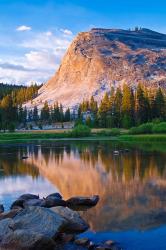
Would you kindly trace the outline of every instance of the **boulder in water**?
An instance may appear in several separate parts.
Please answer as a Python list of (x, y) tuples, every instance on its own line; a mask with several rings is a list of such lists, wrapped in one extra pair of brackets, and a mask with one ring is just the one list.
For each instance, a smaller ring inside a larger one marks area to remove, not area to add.
[(61, 194), (57, 193), (53, 193), (49, 195), (45, 198), (47, 199), (52, 198), (57, 198), (62, 199), (62, 198)]
[(31, 206), (36, 206), (43, 207), (45, 203), (44, 204), (44, 200), (40, 199), (28, 199), (30, 200), (26, 200), (23, 204), (24, 207)]
[(64, 200), (57, 198), (53, 197), (49, 197), (49, 198), (44, 199), (43, 203), (43, 207), (49, 208), (59, 206), (66, 206), (66, 202)]
[(29, 206), (16, 215), (13, 220), (13, 225), (12, 223), (11, 227), (13, 231), (18, 230), (27, 230), (41, 234), (46, 237), (53, 238), (55, 237), (57, 233), (62, 232), (63, 232), (63, 228), (65, 228), (67, 221), (61, 216), (46, 208), (33, 206)]
[(90, 244), (90, 240), (87, 238), (80, 238), (78, 239), (77, 239), (73, 242), (76, 244), (82, 246), (88, 246)]
[(72, 208), (84, 206), (86, 207), (90, 207), (94, 206), (98, 203), (99, 199), (99, 196), (97, 195), (95, 195), (91, 197), (73, 197), (69, 199), (66, 201), (67, 205), (68, 206)]
[(24, 194), (22, 195), (17, 199), (26, 200), (39, 199), (39, 195), (29, 194)]
[(65, 207), (60, 207), (60, 206), (58, 207), (54, 207), (50, 209), (52, 211), (59, 215), (67, 221), (66, 225), (65, 226), (65, 232), (70, 233), (81, 233), (86, 231), (89, 227), (89, 226), (81, 217), (79, 213), (70, 209)]
[(28, 156), (22, 156), (21, 159), (26, 160), (24, 159), (28, 159)]
[(17, 200), (13, 202), (10, 208), (13, 209), (18, 208), (19, 207), (24, 208), (24, 204), (25, 200), (21, 199), (17, 199)]

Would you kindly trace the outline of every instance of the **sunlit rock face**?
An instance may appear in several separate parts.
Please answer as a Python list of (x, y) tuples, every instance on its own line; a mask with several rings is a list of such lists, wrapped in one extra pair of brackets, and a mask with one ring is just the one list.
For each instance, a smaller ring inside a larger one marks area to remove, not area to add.
[(151, 88), (155, 88), (159, 86), (166, 88), (166, 35), (155, 32), (147, 29), (143, 29), (136, 31), (113, 29), (92, 29), (91, 31), (79, 33), (74, 40), (67, 51), (57, 72), (39, 91), (38, 97), (34, 99), (33, 103), (26, 104), (29, 106), (38, 105), (40, 108), (46, 100), (51, 105), (57, 101), (61, 103), (66, 107), (71, 107), (75, 106), (85, 99), (89, 99), (93, 95), (99, 102), (105, 91), (110, 91), (110, 87), (117, 87), (126, 83), (134, 87), (139, 83), (141, 83)]
[(32, 155), (27, 161), (30, 165), (35, 166), (39, 170), (40, 174), (49, 180), (61, 193), (65, 199), (77, 195), (85, 195), (100, 194), (100, 201), (98, 205), (83, 215), (90, 224), (92, 229), (96, 231), (111, 230), (116, 230), (139, 229), (143, 230), (161, 225), (166, 223), (166, 199), (164, 198), (166, 194), (166, 164), (166, 155), (161, 153), (157, 155), (145, 154), (138, 150), (133, 150), (129, 153), (121, 152), (119, 156), (114, 156), (112, 145), (90, 145), (86, 144), (83, 148), (78, 145), (69, 146), (67, 143), (58, 149), (53, 147), (49, 149), (48, 147), (39, 149), (37, 156)]

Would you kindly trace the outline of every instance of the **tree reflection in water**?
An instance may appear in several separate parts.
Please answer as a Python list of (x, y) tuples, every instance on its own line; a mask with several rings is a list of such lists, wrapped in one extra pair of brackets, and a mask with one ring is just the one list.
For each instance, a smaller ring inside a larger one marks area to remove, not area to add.
[[(27, 175), (33, 176), (33, 178), (38, 178), (42, 176), (50, 181), (62, 194), (66, 198), (76, 195), (86, 195), (99, 194), (101, 198), (99, 205), (84, 214), (95, 231), (112, 230), (116, 230), (139, 229), (143, 230), (158, 226), (166, 223), (166, 146), (164, 145), (127, 145), (129, 152), (125, 151), (127, 146), (119, 143), (107, 142), (54, 142), (51, 141), (47, 142), (10, 146), (0, 147), (0, 174), (2, 179), (4, 176)], [(21, 160), (22, 154), (30, 156), (26, 161)], [(119, 155), (114, 155), (114, 150), (119, 150)]]

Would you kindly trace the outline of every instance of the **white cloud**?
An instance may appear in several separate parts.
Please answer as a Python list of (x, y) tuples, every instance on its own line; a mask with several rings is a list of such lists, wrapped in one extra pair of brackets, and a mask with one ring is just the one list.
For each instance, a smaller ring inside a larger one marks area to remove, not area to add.
[[(46, 82), (55, 72), (59, 65), (61, 60), (73, 37), (74, 36), (64, 36), (64, 33), (57, 30), (56, 32), (49, 31), (43, 32), (36, 32), (38, 33), (31, 32), (27, 34), (21, 38), (22, 40), (15, 44), (13, 50), (16, 46), (16, 56), (5, 55), (4, 59), (0, 58), (0, 82), (4, 82), (22, 84), (27, 84), (34, 81), (40, 83)], [(18, 51), (22, 53), (17, 54)]]
[(65, 37), (64, 37), (60, 34), (53, 34), (52, 32), (48, 31), (49, 32), (45, 32), (34, 34), (29, 38), (23, 41), (21, 41), (23, 42), (19, 45), (25, 48), (29, 48), (37, 50), (42, 49), (49, 49), (53, 50), (57, 48), (57, 47), (63, 49), (63, 50), (67, 48), (69, 45), (71, 41), (71, 38)]
[(48, 36), (52, 36), (54, 34), (50, 31), (47, 31), (45, 34)]
[(0, 63), (0, 68), (2, 69), (6, 69), (20, 71), (26, 71), (31, 72), (29, 71), (34, 71), (34, 69), (24, 67), (23, 65), (15, 64), (6, 62), (4, 63)]
[(30, 31), (32, 28), (29, 26), (21, 25), (23, 26), (19, 26), (15, 29), (18, 31)]
[(40, 68), (45, 69), (53, 69), (55, 70), (56, 63), (56, 59), (58, 64), (59, 60), (59, 57), (58, 59), (53, 51), (52, 53), (46, 50), (40, 51), (33, 51), (33, 50), (26, 54), (25, 55), (26, 59), (26, 63), (28, 67), (34, 67), (40, 69)]
[(60, 29), (60, 31), (64, 33), (64, 34), (69, 36), (73, 35), (72, 31), (67, 29)]

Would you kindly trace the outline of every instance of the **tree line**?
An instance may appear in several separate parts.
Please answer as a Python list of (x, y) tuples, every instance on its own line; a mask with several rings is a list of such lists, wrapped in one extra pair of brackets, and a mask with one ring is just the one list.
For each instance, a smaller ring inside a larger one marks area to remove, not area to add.
[(44, 104), (43, 108), (39, 111), (36, 105), (34, 108), (29, 110), (27, 110), (26, 106), (22, 107), (22, 105), (19, 106), (17, 112), (18, 118), (18, 122), (23, 124), (26, 125), (26, 122), (34, 122), (39, 125), (40, 123), (45, 124), (51, 124), (57, 122), (66, 122), (71, 120), (71, 116), (69, 107), (65, 112), (63, 109), (62, 105), (57, 103), (50, 107), (48, 104), (47, 100)]
[(83, 112), (91, 111), (92, 116), (87, 117), (86, 121), (87, 125), (94, 127), (103, 127), (107, 128), (111, 127), (124, 128), (130, 128), (134, 126), (137, 126), (143, 123), (149, 122), (154, 120), (158, 120), (162, 121), (166, 120), (166, 95), (164, 91), (160, 88), (156, 90), (151, 90), (147, 88), (140, 85), (140, 84), (134, 89), (125, 83), (121, 89), (120, 87), (115, 90), (112, 88), (109, 94), (106, 92), (99, 105), (95, 100), (94, 97), (91, 97), (90, 101), (83, 101), (79, 108), (79, 117), (81, 121)]
[[(84, 100), (80, 105), (78, 109), (78, 115), (76, 119), (76, 123), (86, 123), (89, 127), (114, 128), (130, 128), (148, 122), (155, 120), (164, 121), (166, 120), (166, 93), (160, 88), (154, 90), (148, 89), (143, 86), (139, 85), (134, 89), (125, 83), (122, 88), (115, 89), (111, 88), (110, 92), (105, 94), (100, 103), (97, 102), (93, 96), (88, 100)], [(25, 128), (28, 122), (32, 122), (40, 126), (44, 124), (51, 124), (57, 122), (64, 122), (71, 121), (73, 117), (69, 108), (64, 111), (62, 104), (55, 103), (53, 106), (49, 106), (48, 102), (45, 102), (41, 110), (38, 110), (37, 105), (31, 110), (27, 110), (26, 106), (23, 106), (23, 103), (33, 99), (37, 94), (39, 86), (35, 85), (28, 87), (23, 87), (9, 91), (7, 95), (0, 100), (0, 130), (12, 129), (22, 124)]]
[[(23, 86), (12, 85), (4, 84), (0, 84), (0, 130), (13, 129), (20, 121), (19, 112), (20, 108), (24, 102), (31, 100), (37, 96), (38, 90), (41, 86), (39, 86), (35, 84), (29, 87)], [(27, 116), (27, 112), (26, 108), (22, 111), (24, 118), (24, 122), (26, 122)]]

